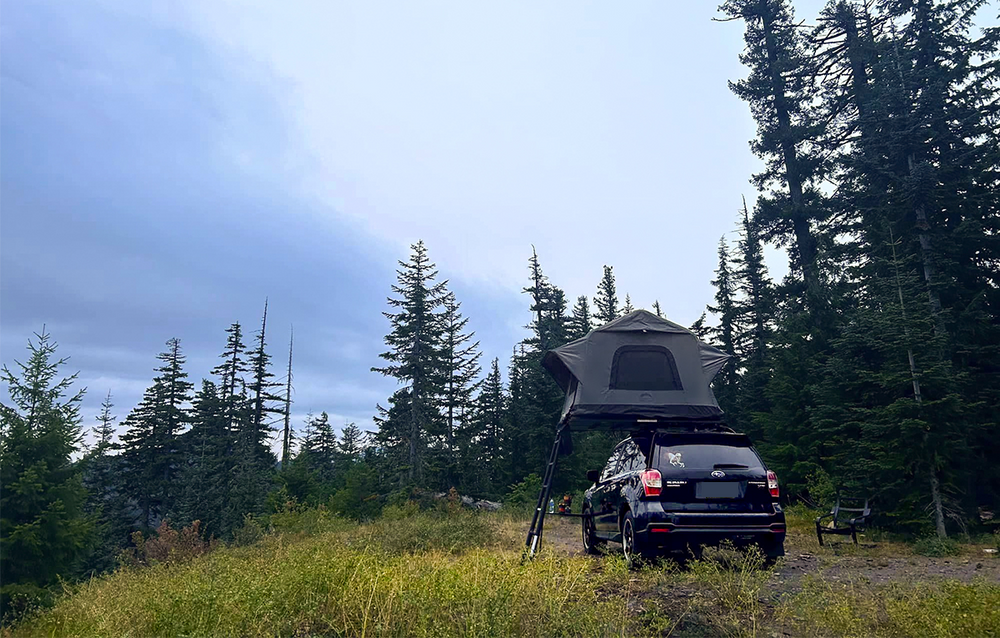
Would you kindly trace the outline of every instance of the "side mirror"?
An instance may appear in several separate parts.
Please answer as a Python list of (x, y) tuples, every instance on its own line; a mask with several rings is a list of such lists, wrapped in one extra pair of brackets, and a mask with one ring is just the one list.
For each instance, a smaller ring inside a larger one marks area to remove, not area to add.
[(599, 481), (601, 472), (600, 470), (589, 470), (586, 475), (587, 480), (596, 483)]

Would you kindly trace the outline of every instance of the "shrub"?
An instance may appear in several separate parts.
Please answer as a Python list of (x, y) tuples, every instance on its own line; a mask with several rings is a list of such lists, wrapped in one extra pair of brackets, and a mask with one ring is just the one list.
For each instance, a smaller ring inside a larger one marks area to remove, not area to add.
[(541, 478), (536, 474), (532, 473), (519, 483), (511, 485), (508, 493), (503, 500), (504, 504), (514, 508), (518, 508), (522, 509), (534, 506), (541, 488)]
[(272, 514), (268, 518), (269, 527), (274, 533), (283, 534), (301, 534), (312, 535), (327, 532), (343, 531), (352, 527), (352, 523), (330, 511), (327, 507), (320, 505), (316, 507), (305, 507), (293, 501), (286, 501), (282, 509)]
[(243, 525), (233, 531), (233, 536), (232, 543), (237, 546), (247, 546), (255, 544), (264, 539), (266, 533), (264, 528), (258, 520), (252, 514), (246, 513), (243, 518)]
[(186, 561), (209, 552), (218, 547), (217, 539), (203, 539), (200, 530), (200, 521), (196, 520), (190, 526), (184, 527), (179, 531), (172, 528), (168, 520), (164, 519), (158, 528), (155, 536), (144, 537), (141, 531), (137, 531), (132, 534), (134, 547), (124, 550), (120, 556), (120, 562), (127, 566), (146, 566), (157, 563), (173, 563)]
[(921, 555), (931, 557), (938, 557), (955, 556), (960, 553), (960, 546), (956, 541), (947, 538), (943, 539), (936, 536), (926, 536), (916, 541), (913, 547), (914, 552)]
[(32, 583), (15, 583), (11, 584), (4, 584), (0, 589), (0, 622), (5, 626), (16, 622), (21, 618), (52, 605), (54, 601), (53, 591), (38, 586)]
[(434, 550), (449, 553), (460, 553), (476, 547), (496, 547), (504, 544), (505, 538), (492, 518), (478, 513), (458, 511), (452, 514), (429, 512), (414, 512), (408, 507), (389, 506), (389, 515), (359, 530), (359, 537), (367, 546), (380, 548), (388, 553), (414, 553)]

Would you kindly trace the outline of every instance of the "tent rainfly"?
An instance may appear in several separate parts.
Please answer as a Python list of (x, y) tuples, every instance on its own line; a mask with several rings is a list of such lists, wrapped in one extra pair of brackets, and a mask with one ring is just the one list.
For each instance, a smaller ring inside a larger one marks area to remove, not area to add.
[(592, 331), (584, 337), (547, 352), (542, 363), (566, 394), (560, 424), (571, 430), (622, 429), (622, 421), (653, 420), (660, 422), (693, 422), (718, 421), (722, 414), (710, 387), (711, 381), (731, 356), (702, 342), (690, 330), (644, 310), (637, 310)]

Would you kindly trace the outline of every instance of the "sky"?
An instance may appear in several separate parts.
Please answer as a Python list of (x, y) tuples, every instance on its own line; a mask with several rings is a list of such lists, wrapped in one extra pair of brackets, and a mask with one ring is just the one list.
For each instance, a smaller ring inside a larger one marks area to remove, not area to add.
[[(499, 356), (503, 367), (530, 318), (526, 296), (527, 262), (534, 245), (546, 275), (571, 298), (594, 294), (605, 263), (614, 266), (621, 301), (628, 292), (636, 308), (659, 300), (667, 317), (688, 326), (710, 302), (720, 236), (733, 240), (742, 196), (756, 198), (748, 178), (760, 165), (747, 146), (756, 131), (747, 107), (730, 92), (726, 82), (741, 77), (742, 24), (713, 22), (716, 2), (381, 2), (172, 2), (21, 0), (4, 4), (0, 33), (0, 358), (7, 367), (25, 358), (27, 340), (44, 325), (87, 390), (83, 412), (88, 429), (109, 390), (120, 421), (137, 402), (169, 337), (180, 337), (193, 381), (208, 375), (224, 346), (226, 327), (236, 320), (254, 332), (268, 300), (268, 343), (281, 377), (294, 325), (294, 420), (299, 427), (306, 412), (327, 411), (338, 427), (351, 420), (370, 430), (376, 405), (394, 391), (395, 382), (370, 371), (384, 347), (386, 303), (397, 260), (408, 258), (410, 244), (422, 239), (481, 342), (484, 364)], [(781, 252), (768, 250), (768, 265), (779, 279), (787, 265)], [(800, 18), (813, 19), (822, 2), (796, 2)]]

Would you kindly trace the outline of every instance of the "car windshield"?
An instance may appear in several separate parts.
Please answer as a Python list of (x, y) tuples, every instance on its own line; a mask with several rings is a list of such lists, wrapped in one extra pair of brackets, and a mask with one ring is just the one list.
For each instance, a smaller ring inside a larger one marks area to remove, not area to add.
[(763, 469), (761, 462), (753, 450), (748, 447), (702, 443), (697, 444), (658, 445), (656, 467), (662, 472), (675, 472), (685, 470), (742, 469)]

